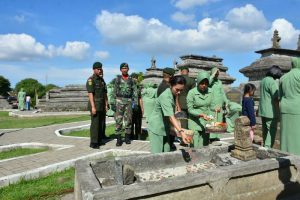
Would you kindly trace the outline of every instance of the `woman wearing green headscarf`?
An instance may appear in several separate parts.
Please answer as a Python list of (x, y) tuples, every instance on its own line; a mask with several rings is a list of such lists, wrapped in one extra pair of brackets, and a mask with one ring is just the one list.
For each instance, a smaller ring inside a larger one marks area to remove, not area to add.
[[(210, 87), (214, 97), (212, 103), (211, 109), (212, 113), (216, 113), (214, 117), (216, 117), (215, 122), (222, 122), (223, 118), (223, 112), (222, 107), (225, 102), (226, 105), (228, 101), (225, 93), (224, 90), (222, 82), (218, 79), (220, 71), (217, 67), (214, 67), (211, 71), (209, 83), (209, 87)], [(217, 134), (211, 133), (210, 135), (210, 139), (220, 140), (219, 139), (219, 135)]]
[(280, 100), (281, 125), (281, 135), (280, 142), (281, 150), (289, 152), (293, 154), (300, 155), (300, 131), (299, 133), (300, 127), (300, 87), (300, 58), (292, 58), (292, 68), (290, 72), (281, 77), (280, 82), (279, 88)]
[(194, 131), (193, 142), (193, 147), (198, 148), (209, 145), (209, 135), (205, 131), (205, 127), (207, 122), (210, 118), (208, 117), (211, 112), (211, 108), (213, 97), (212, 90), (208, 88), (209, 82), (209, 74), (204, 71), (198, 73), (197, 78), (197, 86), (190, 90), (187, 97), (187, 103), (188, 111), (189, 115), (188, 124), (189, 129)]

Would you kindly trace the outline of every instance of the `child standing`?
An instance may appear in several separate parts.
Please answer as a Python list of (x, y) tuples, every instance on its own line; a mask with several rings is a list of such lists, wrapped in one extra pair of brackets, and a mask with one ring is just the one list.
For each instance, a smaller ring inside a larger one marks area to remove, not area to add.
[(254, 105), (253, 96), (256, 89), (255, 85), (249, 83), (244, 86), (244, 90), (242, 104), (242, 115), (248, 117), (250, 121), (250, 128), (251, 126), (250, 135), (251, 141), (253, 141), (254, 135), (254, 130), (256, 122), (254, 107)]

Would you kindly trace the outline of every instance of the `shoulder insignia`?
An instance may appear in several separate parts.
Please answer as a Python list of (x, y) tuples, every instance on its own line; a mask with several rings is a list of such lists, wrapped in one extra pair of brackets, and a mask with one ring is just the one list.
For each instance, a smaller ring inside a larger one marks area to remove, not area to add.
[(92, 79), (88, 79), (88, 85), (92, 85)]

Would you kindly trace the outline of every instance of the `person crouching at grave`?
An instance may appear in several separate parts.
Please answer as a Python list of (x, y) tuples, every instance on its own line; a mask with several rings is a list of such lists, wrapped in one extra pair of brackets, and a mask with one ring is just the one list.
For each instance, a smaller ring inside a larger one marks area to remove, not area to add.
[(187, 104), (189, 116), (188, 123), (188, 128), (194, 131), (193, 142), (191, 146), (195, 148), (200, 148), (209, 145), (209, 134), (205, 130), (207, 122), (211, 119), (209, 115), (212, 114), (210, 110), (212, 105), (213, 98), (213, 94), (210, 88), (208, 88), (210, 75), (204, 71), (198, 73), (197, 78), (197, 86), (189, 91), (187, 98)]
[(154, 109), (150, 115), (149, 119), (148, 130), (150, 142), (151, 152), (153, 153), (170, 152), (170, 126), (174, 127), (182, 137), (184, 143), (188, 143), (187, 136), (185, 132), (177, 121), (175, 117), (175, 99), (180, 93), (183, 89), (186, 83), (185, 78), (181, 76), (173, 76), (170, 81), (170, 88), (167, 88), (156, 100), (155, 104)]

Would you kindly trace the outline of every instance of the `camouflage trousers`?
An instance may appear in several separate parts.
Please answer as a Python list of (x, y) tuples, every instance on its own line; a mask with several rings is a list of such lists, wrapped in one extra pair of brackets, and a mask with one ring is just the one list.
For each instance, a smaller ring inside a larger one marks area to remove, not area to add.
[(115, 127), (115, 134), (118, 135), (122, 133), (123, 131), (123, 121), (124, 123), (125, 129), (125, 133), (127, 134), (131, 134), (132, 118), (132, 103), (131, 99), (121, 99), (123, 100), (117, 99), (116, 104), (116, 109), (115, 116), (114, 116), (116, 124)]

